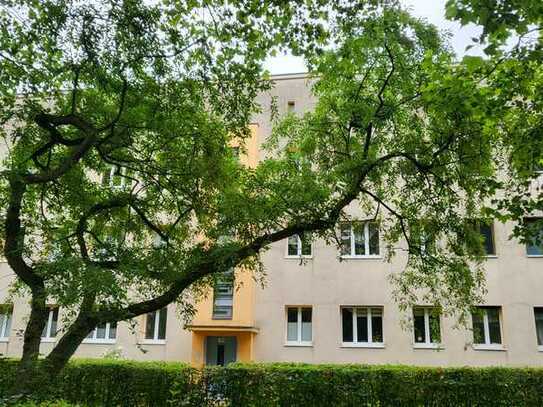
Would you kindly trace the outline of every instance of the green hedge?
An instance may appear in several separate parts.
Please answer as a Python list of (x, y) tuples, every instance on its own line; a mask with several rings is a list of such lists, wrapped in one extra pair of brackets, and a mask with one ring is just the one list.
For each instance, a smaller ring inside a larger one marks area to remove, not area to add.
[[(63, 400), (88, 406), (166, 406), (171, 398), (171, 390), (175, 387), (180, 394), (189, 395), (193, 393), (192, 386), (200, 381), (192, 377), (197, 371), (184, 363), (141, 362), (95, 359), (97, 360), (73, 360), (69, 364), (53, 382), (46, 380), (32, 395), (36, 401), (47, 400)], [(13, 360), (2, 360), (0, 364), (0, 400), (7, 395), (15, 377), (17, 362)]]
[[(494, 406), (543, 406), (543, 369), (523, 368), (431, 368), (399, 366), (276, 364), (233, 364), (226, 368), (194, 369), (185, 364), (90, 360), (76, 360), (70, 364), (49, 388), (36, 389), (35, 400), (61, 400), (82, 406), (289, 406), (380, 406)], [(0, 364), (0, 394), (4, 394), (12, 383), (17, 362), (3, 360)]]

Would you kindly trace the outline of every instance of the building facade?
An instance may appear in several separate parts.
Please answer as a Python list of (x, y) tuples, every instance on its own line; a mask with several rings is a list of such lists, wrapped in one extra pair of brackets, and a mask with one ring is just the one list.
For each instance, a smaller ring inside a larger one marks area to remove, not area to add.
[[(469, 327), (456, 326), (456, 321), (439, 315), (423, 304), (413, 310), (411, 326), (406, 326), (405, 319), (392, 297), (389, 274), (401, 272), (407, 259), (400, 253), (389, 263), (383, 259), (377, 225), (362, 220), (342, 227), (341, 234), (344, 244), (341, 250), (322, 241), (303, 242), (296, 236), (274, 244), (261, 257), (266, 270), (265, 288), (260, 287), (248, 272), (236, 271), (234, 280), (228, 272), (198, 307), (197, 313), (189, 325), (183, 321), (174, 305), (139, 318), (133, 323), (105, 324), (96, 328), (77, 350), (76, 357), (102, 357), (114, 354), (128, 359), (182, 361), (198, 365), (222, 365), (233, 361), (337, 363), (404, 364), (432, 366), (485, 366), (490, 365), (543, 366), (543, 247), (522, 244), (510, 237), (514, 224), (495, 222), (484, 229), (487, 254), (485, 269), (488, 292), (480, 314), (474, 315)], [(263, 111), (255, 116), (245, 154), (239, 158), (244, 165), (255, 166), (263, 157), (260, 147), (271, 133), (271, 105), (276, 104), (280, 114), (288, 112), (299, 114), (311, 109), (316, 104), (305, 75), (280, 75), (272, 78), (275, 84), (274, 89), (258, 97)], [(15, 275), (4, 261), (0, 266), (0, 355), (15, 357), (22, 353), (24, 326), (29, 311), (28, 298), (10, 297), (8, 290)], [(52, 303), (48, 321), (42, 337), (41, 353), (47, 354), (61, 335), (62, 311)], [(355, 207), (349, 209), (356, 218)]]

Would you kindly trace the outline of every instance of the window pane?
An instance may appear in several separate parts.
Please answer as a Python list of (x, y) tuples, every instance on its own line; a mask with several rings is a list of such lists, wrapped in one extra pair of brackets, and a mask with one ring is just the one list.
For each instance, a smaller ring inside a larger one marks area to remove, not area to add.
[(58, 316), (59, 311), (58, 307), (52, 310), (53, 315), (52, 320), (50, 334), (51, 337), (56, 337), (57, 332)]
[(145, 339), (154, 339), (154, 330), (155, 324), (156, 312), (152, 312), (147, 314), (146, 318)]
[(4, 323), (5, 323), (7, 318), (7, 314), (0, 314), (0, 334), (3, 337), (8, 336), (4, 334)]
[(298, 254), (298, 237), (297, 235), (293, 235), (288, 238), (288, 255), (291, 256), (297, 256)]
[(414, 308), (414, 335), (415, 343), (425, 343), (425, 326), (424, 313), (424, 309), (420, 308)]
[(302, 336), (301, 340), (304, 341), (311, 341), (312, 339), (312, 312), (311, 308), (303, 308), (302, 311)]
[(536, 331), (537, 337), (537, 342), (539, 346), (543, 346), (543, 308), (535, 308), (534, 312), (535, 312)]
[(495, 253), (494, 240), (493, 233), (493, 229), (492, 225), (486, 224), (482, 224), (481, 223), (479, 228), (483, 239), (483, 248), (486, 255), (494, 255)]
[(349, 224), (342, 224), (341, 227), (341, 255), (351, 255), (351, 225)]
[(473, 327), (474, 343), (477, 344), (484, 344), (485, 342), (484, 327), (483, 317), (481, 313), (482, 312), (477, 312), (473, 314), (472, 315)]
[(297, 308), (288, 308), (287, 315), (287, 340), (290, 341), (296, 341), (298, 340), (297, 333), (297, 324), (298, 312)]
[(367, 310), (364, 308), (357, 308), (357, 338), (358, 342), (368, 342), (368, 325)]
[(371, 313), (372, 311), (372, 341), (375, 342), (383, 342), (382, 316), (382, 310), (378, 308), (372, 308)]
[(233, 273), (231, 270), (222, 274), (220, 280), (215, 285), (214, 294), (213, 313), (212, 317), (215, 319), (232, 319), (233, 307), (233, 293), (234, 289), (233, 282)]
[(364, 228), (364, 224), (360, 223), (357, 223), (353, 225), (354, 238), (355, 242), (355, 255), (365, 255), (365, 243)]
[[(543, 227), (539, 227), (534, 231), (532, 241), (527, 242), (526, 246), (528, 255), (543, 255)], [(538, 219), (539, 218), (531, 218), (529, 219), (525, 219), (525, 224), (528, 226), (532, 225), (532, 227), (535, 227), (534, 223), (540, 220)]]
[(167, 308), (164, 308), (159, 311), (159, 326), (158, 339), (165, 339), (166, 335), (167, 312)]
[(430, 339), (431, 343), (440, 343), (441, 341), (440, 321), (439, 314), (435, 314), (432, 310), (429, 310), (429, 315), (430, 335)]
[(370, 222), (372, 223), (369, 223), (369, 250), (371, 255), (378, 255), (379, 253), (379, 231), (378, 224), (374, 222)]
[(311, 241), (311, 237), (307, 235), (304, 235), (301, 239), (301, 251), (302, 255), (306, 256), (310, 256), (311, 254), (311, 247), (312, 243)]
[(86, 338), (88, 339), (92, 339), (95, 338), (96, 329), (94, 329), (90, 332), (89, 333)]
[(488, 308), (487, 311), (489, 327), (490, 341), (491, 344), (501, 344), (501, 334), (499, 316), (499, 308)]
[(99, 324), (96, 329), (97, 333), (96, 334), (96, 338), (99, 339), (105, 339), (106, 337), (106, 323), (102, 323), (104, 324)]
[(352, 317), (353, 312), (351, 308), (342, 308), (342, 337), (343, 342), (353, 342), (353, 315)]
[(116, 339), (116, 335), (117, 323), (115, 322), (111, 323), (110, 324), (109, 335), (109, 339)]

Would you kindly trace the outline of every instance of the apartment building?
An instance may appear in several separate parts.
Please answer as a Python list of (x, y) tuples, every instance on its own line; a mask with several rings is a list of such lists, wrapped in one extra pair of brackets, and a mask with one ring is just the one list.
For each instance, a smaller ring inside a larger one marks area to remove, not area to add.
[[(96, 328), (78, 349), (77, 357), (102, 357), (115, 354), (127, 359), (183, 361), (199, 365), (222, 365), (234, 361), (399, 364), (446, 366), (483, 365), (538, 366), (543, 365), (543, 248), (509, 239), (515, 225), (495, 222), (481, 229), (485, 236), (487, 257), (485, 263), (488, 294), (479, 314), (474, 315), (469, 327), (458, 327), (454, 319), (444, 318), (423, 304), (413, 309), (411, 325), (403, 323), (406, 319), (392, 298), (392, 289), (388, 276), (402, 271), (407, 258), (400, 253), (390, 264), (384, 260), (378, 225), (360, 220), (341, 226), (342, 250), (318, 240), (303, 243), (296, 235), (273, 246), (261, 256), (267, 273), (265, 288), (260, 287), (248, 272), (225, 273), (221, 281), (198, 306), (198, 312), (190, 323), (185, 324), (174, 305), (139, 318), (135, 323), (106, 324)], [(301, 113), (313, 107), (315, 101), (310, 94), (308, 80), (304, 75), (279, 75), (274, 77), (275, 88), (258, 99), (264, 111), (253, 118), (252, 135), (246, 147), (247, 154), (239, 158), (244, 165), (255, 166), (262, 157), (261, 146), (271, 132), (270, 108), (273, 99), (281, 112)], [(14, 275), (6, 263), (0, 263), (0, 355), (17, 356), (22, 353), (22, 335), (29, 309), (27, 298), (9, 298), (8, 289)], [(48, 354), (61, 334), (63, 310), (52, 304), (48, 321), (42, 337), (41, 353)], [(353, 218), (358, 219), (355, 206), (348, 208)]]

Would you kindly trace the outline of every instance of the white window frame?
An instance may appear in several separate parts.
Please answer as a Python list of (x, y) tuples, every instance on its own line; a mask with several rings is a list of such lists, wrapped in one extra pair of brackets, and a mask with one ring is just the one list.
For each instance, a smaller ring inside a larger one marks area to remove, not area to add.
[[(114, 339), (110, 339), (109, 337), (111, 325), (110, 321), (105, 324), (105, 338), (97, 338), (97, 331), (98, 327), (97, 326), (92, 330), (93, 335), (90, 339), (86, 337), (82, 342), (82, 343), (89, 344), (112, 344), (116, 343), (117, 337), (117, 331)], [(118, 329), (118, 325), (117, 323), (117, 328), (115, 329)]]
[[(148, 314), (145, 315), (145, 322), (144, 327), (143, 338), (141, 341), (142, 344), (158, 344), (162, 345), (166, 343), (166, 338), (162, 339), (158, 339), (159, 331), (160, 317), (160, 313), (161, 309), (152, 312), (155, 314), (155, 318), (153, 330), (153, 338), (146, 338), (146, 325)], [(167, 324), (165, 328), (167, 332)], [(166, 307), (166, 314), (168, 311)], [(166, 325), (167, 323), (167, 316), (166, 318)], [(165, 334), (166, 337), (166, 331)]]
[[(313, 307), (305, 305), (306, 306), (287, 306), (285, 309), (285, 346), (304, 347), (313, 347)], [(302, 341), (302, 309), (307, 308), (311, 309), (311, 341)], [(297, 309), (297, 341), (288, 341), (288, 313), (289, 309)]]
[[(503, 343), (504, 339), (503, 335), (502, 318), (502, 311), (501, 307), (495, 307), (498, 308), (498, 317), (500, 333), (500, 337), (502, 342), (501, 344), (494, 344), (490, 343), (490, 332), (487, 308), (482, 306), (480, 310), (482, 312), (484, 333), (484, 339), (485, 343), (479, 344), (473, 343), (472, 347), (476, 350), (488, 350), (505, 351), (506, 349)], [(475, 339), (475, 335), (472, 329), (473, 340)], [(473, 320), (472, 322), (472, 328), (473, 326)]]
[[(0, 342), (9, 342), (11, 328), (13, 321), (13, 307), (9, 304), (3, 304), (4, 309), (1, 313), (4, 317), (1, 325), (0, 326)], [(8, 319), (9, 321), (9, 330), (8, 327)]]
[[(527, 243), (524, 245), (525, 249), (525, 256), (528, 258), (543, 258), (543, 254), (528, 254), (528, 245)], [(524, 217), (524, 220), (529, 220), (533, 219), (537, 221), (538, 220), (543, 218), (543, 217), (539, 216), (528, 216)]]
[[(343, 328), (342, 326), (341, 335), (342, 347), (349, 348), (385, 348), (384, 335), (384, 306), (342, 306), (339, 312), (343, 312), (343, 309), (352, 309), (353, 338), (353, 342), (343, 342)], [(371, 312), (372, 308), (379, 308), (381, 311), (381, 321), (383, 333), (383, 342), (373, 342), (372, 321), (372, 316)], [(367, 319), (368, 341), (366, 342), (358, 342), (357, 315), (358, 309), (362, 309), (366, 310)]]
[[(46, 324), (46, 335), (45, 337), (41, 337), (41, 342), (56, 342), (56, 334), (59, 330), (58, 327), (60, 315), (60, 308), (56, 306), (48, 306), (49, 310), (48, 317)], [(51, 335), (54, 311), (57, 310), (57, 329), (54, 336)]]
[(536, 334), (536, 340), (537, 348), (539, 352), (543, 352), (543, 344), (539, 345), (537, 341), (537, 323), (536, 314), (536, 310), (539, 309), (543, 310), (543, 306), (537, 306), (537, 305), (533, 307), (534, 319), (534, 326)]
[[(413, 348), (418, 349), (434, 349), (441, 348), (441, 342), (431, 342), (430, 331), (430, 316), (432, 312), (433, 308), (426, 306), (414, 306), (413, 309)], [(425, 337), (425, 341), (421, 343), (416, 342), (415, 338), (414, 319), (414, 313), (415, 309), (419, 309), (424, 311), (424, 327), (425, 331), (424, 333)], [(441, 315), (439, 314), (438, 318), (439, 322), (440, 338), (442, 338), (441, 325)]]
[[(313, 257), (313, 243), (309, 238), (310, 250), (310, 254), (308, 255), (303, 255), (302, 252), (302, 247), (303, 243), (302, 240), (298, 234), (296, 234), (286, 239), (286, 241), (285, 258), (292, 259), (296, 259), (305, 258), (309, 259)], [(289, 248), (289, 239), (294, 236), (296, 236), (297, 240), (297, 254), (295, 255), (291, 255), (288, 250)]]
[[(349, 224), (350, 228), (350, 254), (341, 254), (341, 248), (340, 251), (340, 257), (343, 259), (378, 259), (382, 258), (381, 253), (381, 249), (379, 227), (378, 228), (379, 249), (377, 254), (369, 254), (370, 250), (370, 238), (369, 227), (370, 223), (375, 223), (370, 220), (364, 220), (360, 221), (345, 222), (344, 224)], [(355, 245), (354, 224), (359, 223), (363, 224), (364, 238), (364, 250), (366, 254), (355, 254)], [(342, 241), (342, 236), (340, 236), (340, 240)], [(340, 226), (340, 234), (342, 229)]]
[[(109, 173), (104, 173), (101, 177), (107, 176), (108, 181), (107, 185), (111, 188), (117, 189), (121, 189), (132, 183), (132, 180), (125, 177), (128, 168), (115, 165), (110, 165)], [(115, 186), (113, 181), (115, 176), (117, 176), (116, 171), (118, 168), (121, 175), (117, 175), (120, 177), (120, 184)]]

